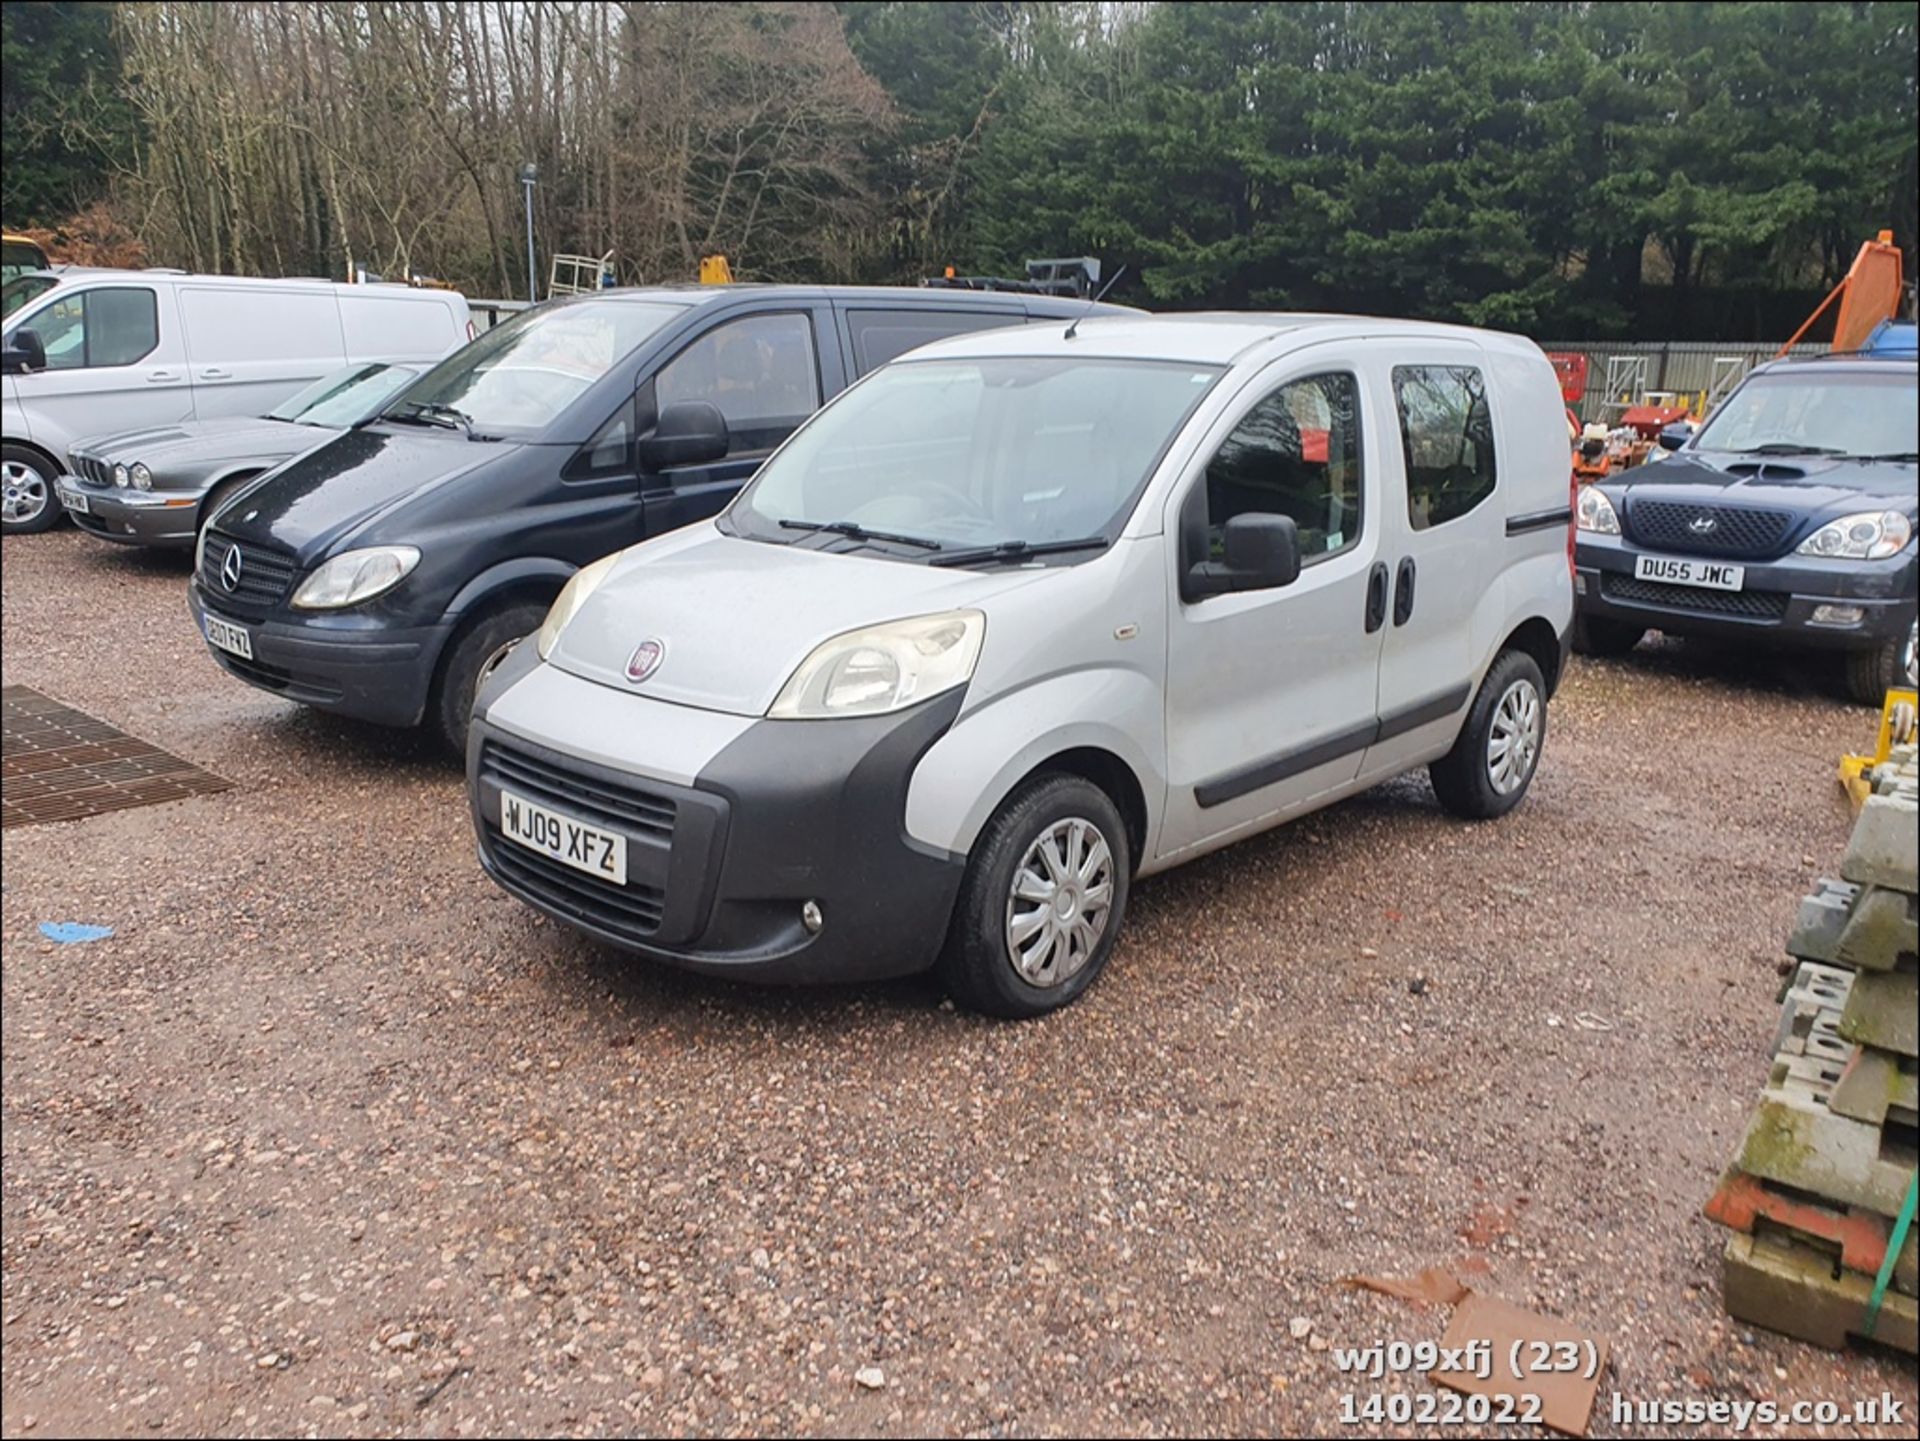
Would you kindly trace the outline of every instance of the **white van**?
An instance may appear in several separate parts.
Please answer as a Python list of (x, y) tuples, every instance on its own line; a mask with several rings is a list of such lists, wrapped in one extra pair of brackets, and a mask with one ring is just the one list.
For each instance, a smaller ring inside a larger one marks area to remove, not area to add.
[(938, 965), (959, 1000), (997, 1015), (1030, 1016), (1068, 1003), (1094, 980), (1114, 944), (1132, 882), (1422, 765), (1451, 812), (1492, 818), (1517, 805), (1535, 774), (1572, 621), (1570, 451), (1554, 371), (1530, 341), (1466, 328), (1312, 315), (1219, 315), (1034, 324), (933, 343), (879, 370), (832, 402), (776, 452), (723, 515), (597, 561), (566, 586), (534, 642), (505, 651), (478, 691), (469, 744), (469, 792), (483, 866), (505, 889), (602, 940), (672, 963), (731, 976), (805, 981), (886, 976)]
[(0, 436), (4, 441), (4, 503), (0, 518), (7, 533), (45, 530), (60, 516), (53, 478), (68, 470), (67, 451), (82, 437), (221, 417), (262, 415), (312, 381), (351, 362), (431, 363), (473, 338), (467, 301), (457, 292), (384, 285), (347, 286), (321, 280), (267, 280), (146, 270), (126, 271), (72, 267), (22, 276), (7, 284), (4, 330), (0, 332)]

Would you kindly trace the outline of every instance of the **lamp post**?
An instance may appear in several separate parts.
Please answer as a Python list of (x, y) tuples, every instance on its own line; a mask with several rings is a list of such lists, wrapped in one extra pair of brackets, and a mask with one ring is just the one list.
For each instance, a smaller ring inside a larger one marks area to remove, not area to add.
[(525, 204), (527, 268), (530, 303), (538, 303), (534, 245), (533, 216), (533, 193), (538, 177), (537, 165), (530, 161), (520, 166), (519, 179), (522, 186)]

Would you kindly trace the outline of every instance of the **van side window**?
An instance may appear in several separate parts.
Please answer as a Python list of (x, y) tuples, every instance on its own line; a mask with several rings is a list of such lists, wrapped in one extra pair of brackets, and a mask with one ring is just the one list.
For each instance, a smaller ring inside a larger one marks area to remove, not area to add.
[(153, 290), (139, 287), (117, 287), (92, 290), (58, 299), (33, 318), (32, 328), (39, 334), (47, 354), (47, 368), (56, 370), (132, 365), (158, 346), (157, 303)]
[(662, 369), (655, 380), (658, 410), (680, 402), (703, 401), (716, 405), (727, 421), (735, 452), (771, 449), (820, 406), (820, 389), (810, 319), (802, 312), (754, 315), (718, 326), (693, 342)]
[(577, 480), (632, 476), (635, 470), (632, 445), (634, 403), (629, 399), (579, 450), (565, 468), (564, 480)]
[(1468, 514), (1492, 494), (1496, 483), (1495, 449), (1491, 419), (1482, 373), (1476, 368), (1463, 366), (1395, 366), (1392, 376), (1405, 458), (1410, 523), (1416, 531), (1439, 525)]
[(965, 311), (941, 309), (911, 310), (860, 308), (846, 311), (857, 371), (862, 375), (915, 348), (946, 337), (987, 329), (1021, 324), (1026, 319), (1020, 311)]
[(1358, 426), (1358, 386), (1352, 374), (1330, 373), (1290, 381), (1264, 398), (1241, 420), (1209, 462), (1206, 470), (1207, 526), (1210, 553), (1221, 554), (1224, 526), (1234, 515), (1251, 512), (1288, 515), (1296, 522), (1303, 564), (1356, 545), (1362, 530), (1362, 483)]

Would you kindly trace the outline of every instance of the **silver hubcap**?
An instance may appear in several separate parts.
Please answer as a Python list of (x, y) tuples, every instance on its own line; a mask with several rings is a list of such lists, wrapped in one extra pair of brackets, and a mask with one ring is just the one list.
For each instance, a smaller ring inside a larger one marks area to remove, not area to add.
[(1487, 774), (1496, 793), (1507, 796), (1526, 783), (1538, 757), (1542, 728), (1542, 708), (1538, 692), (1529, 680), (1514, 681), (1503, 694), (1495, 711), (1487, 749)]
[(1035, 840), (1015, 870), (1006, 909), (1006, 940), (1010, 958), (1023, 979), (1034, 987), (1049, 988), (1063, 984), (1086, 967), (1108, 924), (1113, 900), (1114, 866), (1112, 852), (1098, 828), (1082, 818), (1067, 818), (1054, 823)]
[(49, 502), (49, 490), (46, 478), (26, 463), (10, 460), (3, 463), (4, 489), (0, 512), (7, 521), (18, 523), (32, 522), (43, 512)]
[(1908, 687), (1913, 687), (1920, 683), (1920, 674), (1917, 674), (1916, 666), (1920, 661), (1920, 621), (1916, 621), (1910, 628), (1904, 650), (1903, 669)]

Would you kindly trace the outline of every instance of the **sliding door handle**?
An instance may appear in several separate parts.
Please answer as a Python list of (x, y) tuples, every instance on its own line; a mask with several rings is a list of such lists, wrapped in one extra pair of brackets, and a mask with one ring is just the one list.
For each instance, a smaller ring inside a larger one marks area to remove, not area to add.
[(1384, 561), (1376, 561), (1369, 572), (1365, 616), (1365, 631), (1369, 634), (1376, 632), (1385, 623), (1389, 585), (1388, 567)]
[(1396, 627), (1404, 625), (1412, 615), (1415, 601), (1415, 578), (1416, 566), (1413, 558), (1409, 556), (1400, 561), (1396, 580), (1394, 602), (1394, 623)]

